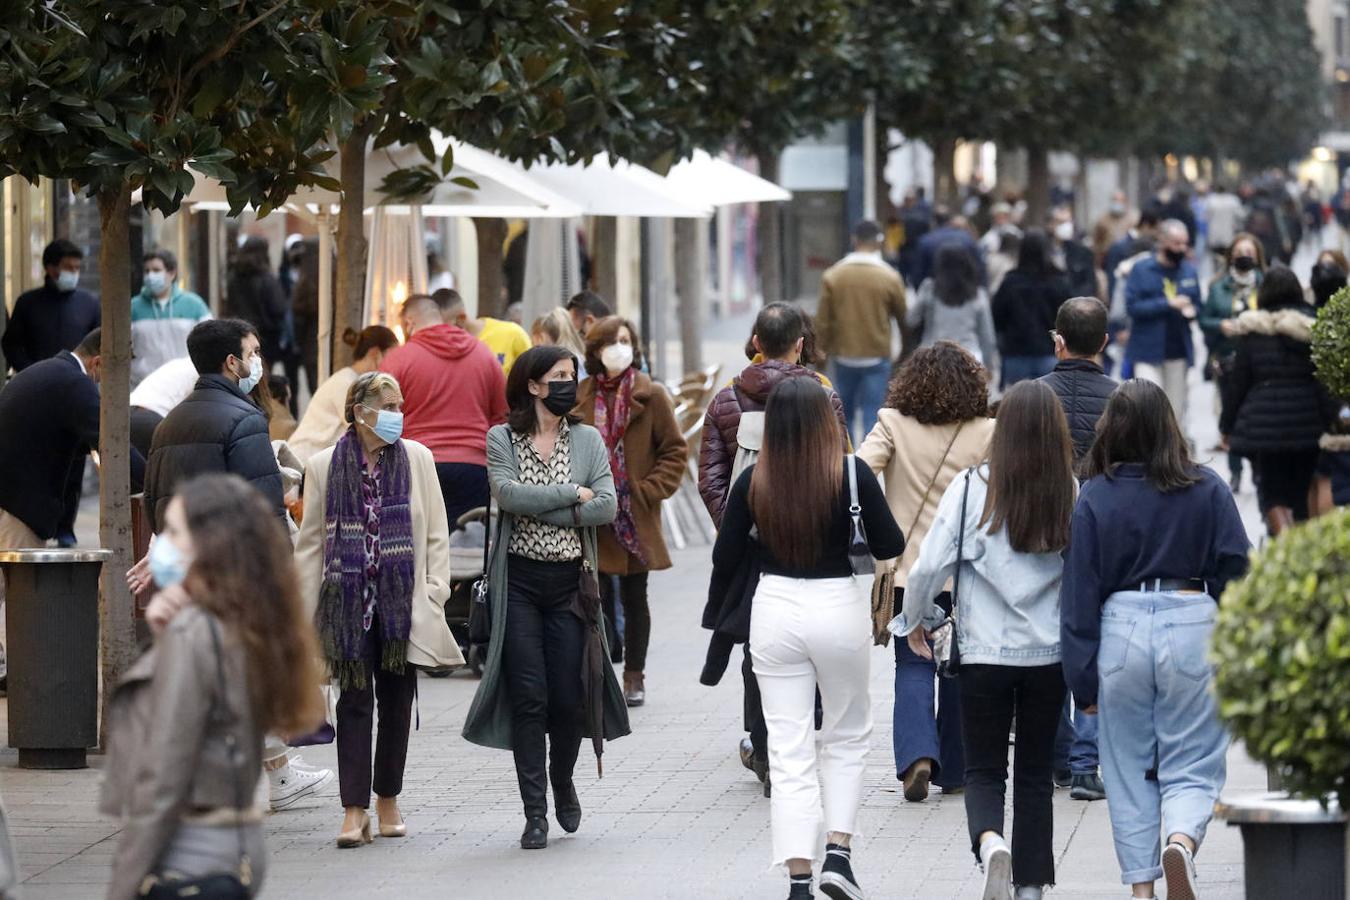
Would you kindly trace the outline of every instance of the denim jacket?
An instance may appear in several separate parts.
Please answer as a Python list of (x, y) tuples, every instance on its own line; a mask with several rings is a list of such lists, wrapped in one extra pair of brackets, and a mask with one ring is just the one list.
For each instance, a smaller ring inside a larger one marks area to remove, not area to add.
[[(920, 626), (930, 630), (942, 623), (946, 615), (933, 601), (956, 571), (958, 537), (962, 526), (965, 531), (960, 589), (955, 615), (962, 663), (1014, 666), (1046, 666), (1060, 661), (1059, 593), (1064, 561), (1059, 552), (1021, 553), (1011, 548), (1005, 527), (992, 534), (979, 525), (986, 499), (988, 468), (986, 464), (954, 478), (941, 499), (933, 525), (923, 540), (918, 559), (908, 575), (902, 612), (889, 624), (890, 632), (903, 637)], [(958, 520), (968, 475), (969, 487), (964, 524)]]

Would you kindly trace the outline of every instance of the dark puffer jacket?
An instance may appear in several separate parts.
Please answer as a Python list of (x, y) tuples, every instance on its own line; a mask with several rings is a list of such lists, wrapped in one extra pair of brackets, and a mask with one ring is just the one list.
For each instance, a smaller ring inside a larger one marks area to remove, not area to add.
[(238, 388), (237, 384), (222, 374), (200, 376), (192, 393), (169, 413), (155, 430), (146, 472), (144, 502), (156, 534), (163, 529), (165, 511), (179, 483), (194, 476), (209, 473), (228, 473), (238, 475), (258, 489), (280, 517), (285, 517), (282, 478), (270, 443), (267, 418)]
[(1321, 436), (1334, 419), (1339, 408), (1315, 377), (1310, 344), (1314, 311), (1305, 305), (1268, 310), (1253, 310), (1242, 313), (1236, 321), (1237, 350), (1220, 424), (1222, 433), (1229, 435), (1233, 451), (1243, 454), (1316, 449)]
[(1106, 408), (1109, 398), (1117, 386), (1117, 382), (1104, 374), (1103, 369), (1092, 360), (1072, 358), (1059, 361), (1052, 372), (1039, 379), (1055, 392), (1065, 412), (1074, 446), (1075, 460), (1081, 460), (1089, 450), (1095, 437), (1096, 425)]
[[(720, 525), (737, 449), (736, 437), (742, 411), (763, 411), (769, 394), (778, 383), (792, 377), (808, 376), (820, 380), (816, 373), (804, 367), (776, 360), (768, 360), (748, 366), (733, 381), (732, 385), (722, 389), (714, 398), (705, 415), (699, 459), (699, 492), (715, 524)], [(835, 391), (830, 389), (830, 400), (842, 426), (844, 420), (842, 402)]]

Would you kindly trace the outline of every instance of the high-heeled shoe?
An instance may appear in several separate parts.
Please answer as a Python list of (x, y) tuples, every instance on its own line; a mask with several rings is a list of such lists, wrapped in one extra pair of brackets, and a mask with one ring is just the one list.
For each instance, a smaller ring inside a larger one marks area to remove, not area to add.
[(373, 842), (371, 823), (369, 815), (363, 814), (360, 826), (354, 830), (340, 832), (337, 838), (337, 847), (342, 848), (352, 848)]
[(407, 836), (407, 827), (396, 804), (393, 808), (392, 812), (398, 819), (397, 823), (386, 823), (384, 814), (381, 810), (381, 801), (385, 798), (379, 798), (376, 805), (376, 813), (379, 821), (378, 832), (382, 838), (401, 838)]

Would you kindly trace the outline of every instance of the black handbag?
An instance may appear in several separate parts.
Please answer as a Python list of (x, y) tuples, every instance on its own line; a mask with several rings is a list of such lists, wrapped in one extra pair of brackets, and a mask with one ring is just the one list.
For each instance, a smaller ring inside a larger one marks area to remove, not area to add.
[[(150, 900), (177, 900), (182, 897), (197, 900), (247, 900), (251, 897), (252, 867), (245, 845), (242, 827), (237, 825), (240, 859), (237, 872), (212, 874), (191, 879), (165, 881), (161, 875), (149, 874), (142, 884), (139, 895)], [(222, 645), (216, 619), (207, 618), (216, 655), (217, 669), (218, 696), (223, 700), (226, 688)], [(242, 755), (233, 733), (227, 731), (225, 738), (229, 756), (236, 769), (242, 768)], [(236, 776), (236, 811), (244, 810), (244, 798)]]
[[(471, 598), (468, 621), (468, 636), (471, 644), (486, 645), (490, 642), (492, 622), (489, 570), (490, 556), (490, 528), (484, 528), (484, 551), (482, 576), (471, 586)], [(501, 531), (501, 517), (498, 519), (498, 539)]]
[(965, 474), (960, 511), (956, 567), (951, 595), (952, 608), (950, 617), (933, 633), (934, 641), (934, 657), (937, 662), (937, 673), (940, 677), (949, 678), (957, 677), (960, 673), (961, 665), (961, 657), (956, 623), (959, 601), (959, 587), (963, 562), (963, 551), (967, 504), (972, 469), (968, 469)]

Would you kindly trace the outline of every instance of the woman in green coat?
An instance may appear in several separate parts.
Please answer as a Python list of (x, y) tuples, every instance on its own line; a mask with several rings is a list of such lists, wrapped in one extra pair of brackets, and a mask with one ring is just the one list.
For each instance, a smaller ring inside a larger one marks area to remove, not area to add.
[[(1211, 282), (1206, 301), (1198, 317), (1208, 350), (1208, 374), (1216, 381), (1216, 396), (1222, 408), (1226, 398), (1228, 377), (1236, 355), (1235, 330), (1238, 316), (1244, 311), (1257, 309), (1257, 294), (1264, 275), (1266, 263), (1261, 243), (1252, 234), (1240, 233), (1234, 237), (1229, 249), (1226, 270)], [(1242, 471), (1242, 457), (1230, 450), (1228, 454), (1230, 473), (1230, 487), (1235, 494), (1240, 490)]]
[[(466, 720), (463, 737), (479, 745), (512, 750), (527, 823), (520, 843), (525, 850), (547, 847), (547, 787), (551, 781), (558, 824), (569, 833), (578, 829), (582, 813), (572, 774), (584, 736), (610, 740), (629, 733), (626, 706), (603, 644), (602, 630), (586, 620), (596, 615), (593, 579), (596, 571), (596, 527), (613, 521), (617, 503), (607, 450), (599, 433), (569, 414), (576, 401), (577, 382), (574, 356), (562, 347), (534, 347), (516, 360), (507, 381), (508, 423), (490, 429), (487, 440), (488, 475), (500, 516), (489, 565), (491, 633), (484, 674)], [(587, 592), (579, 589), (584, 577), (592, 585)]]

